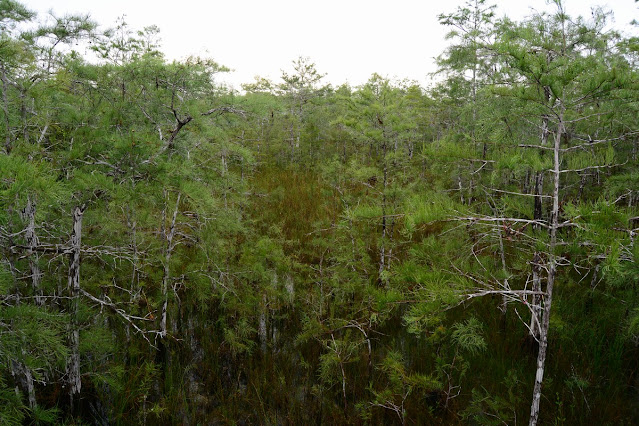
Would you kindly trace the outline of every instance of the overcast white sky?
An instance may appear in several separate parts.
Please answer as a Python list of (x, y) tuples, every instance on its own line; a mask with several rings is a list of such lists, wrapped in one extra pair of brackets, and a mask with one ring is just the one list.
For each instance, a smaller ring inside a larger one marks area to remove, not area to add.
[[(320, 72), (327, 74), (326, 80), (335, 86), (347, 82), (353, 85), (363, 84), (373, 72), (392, 78), (409, 78), (425, 85), (429, 82), (428, 74), (434, 70), (434, 59), (448, 44), (443, 38), (447, 30), (438, 24), (437, 14), (453, 12), (464, 0), (433, 1), (427, 0), (325, 0), (321, 1), (289, 0), (64, 0), (22, 0), (26, 6), (44, 15), (52, 8), (56, 14), (73, 13), (87, 13), (103, 27), (111, 26), (119, 16), (126, 15), (125, 21), (135, 29), (154, 24), (160, 27), (163, 50), (169, 59), (179, 59), (193, 54), (209, 57), (235, 70), (226, 80), (238, 87), (239, 83), (250, 82), (258, 75), (278, 80), (282, 69), (289, 70), (291, 61), (301, 55), (310, 57)], [(614, 11), (617, 26), (622, 27), (633, 19), (639, 19), (639, 9), (634, 0), (564, 0), (566, 10), (572, 16), (589, 16), (592, 5), (601, 5)], [(541, 11), (548, 7), (545, 0), (493, 0), (499, 6), (496, 13), (518, 19), (530, 14), (531, 6)]]

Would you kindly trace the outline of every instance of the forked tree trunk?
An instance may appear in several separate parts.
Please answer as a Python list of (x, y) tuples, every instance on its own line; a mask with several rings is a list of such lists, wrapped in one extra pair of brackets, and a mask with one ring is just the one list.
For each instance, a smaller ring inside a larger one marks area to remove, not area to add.
[(75, 206), (73, 213), (73, 232), (71, 237), (69, 267), (68, 276), (68, 285), (70, 296), (70, 301), (69, 312), (70, 318), (68, 339), (69, 355), (66, 368), (70, 407), (71, 413), (77, 408), (77, 404), (81, 390), (80, 360), (79, 349), (79, 322), (78, 318), (79, 308), (80, 284), (80, 261), (82, 222), (84, 207), (79, 207)]

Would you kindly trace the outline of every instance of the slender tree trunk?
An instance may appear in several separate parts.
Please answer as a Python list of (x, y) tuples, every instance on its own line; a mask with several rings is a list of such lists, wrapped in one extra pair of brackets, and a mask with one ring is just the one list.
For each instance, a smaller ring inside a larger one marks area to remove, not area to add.
[[(139, 269), (138, 271), (139, 256), (137, 244), (137, 223), (132, 212), (128, 207), (125, 213), (127, 222), (130, 232), (130, 246), (133, 256), (131, 277), (130, 290), (130, 300), (131, 305), (135, 304), (139, 296)], [(125, 365), (129, 366), (131, 361), (130, 357), (131, 335), (131, 325), (127, 323), (126, 330), (126, 338)]]
[(386, 217), (386, 196), (384, 193), (383, 197), (382, 214), (382, 233), (380, 242), (379, 267), (378, 265), (379, 281), (381, 283), (383, 283), (383, 275), (385, 270), (386, 258), (385, 243), (387, 230)]
[[(542, 200), (543, 188), (543, 179), (544, 181), (543, 171), (538, 171), (535, 176), (534, 191), (534, 214), (533, 219), (536, 221), (541, 220), (543, 216), (543, 204)], [(534, 224), (535, 229), (539, 229), (539, 225)]]
[(9, 109), (8, 91), (9, 89), (9, 81), (6, 75), (6, 71), (3, 64), (0, 62), (0, 75), (2, 83), (2, 94), (3, 102), (2, 107), (5, 119), (5, 140), (4, 147), (6, 154), (10, 154), (12, 146), (11, 139), (11, 131)]
[(21, 87), (20, 91), (21, 107), (21, 111), (23, 138), (25, 143), (29, 143), (29, 133), (27, 116), (26, 93), (26, 89)]
[[(508, 276), (503, 238), (504, 230), (506, 225), (502, 224), (498, 231), (499, 235), (500, 259), (501, 257), (502, 268), (505, 277)], [(501, 327), (505, 332), (507, 322), (506, 318), (508, 303), (508, 299), (505, 293), (502, 297), (502, 301), (499, 307), (501, 314)], [(504, 283), (504, 288), (509, 288), (509, 283), (506, 277)]]
[(268, 303), (266, 294), (263, 294), (262, 299), (262, 304), (260, 308), (259, 322), (258, 331), (258, 336), (261, 343), (262, 355), (265, 356), (267, 351), (268, 335), (267, 329)]
[(71, 412), (77, 409), (77, 405), (81, 389), (80, 361), (79, 348), (79, 322), (78, 318), (79, 308), (80, 284), (80, 261), (82, 221), (85, 206), (79, 207), (75, 206), (73, 213), (73, 231), (71, 239), (68, 279), (68, 287), (70, 295), (70, 304), (69, 311), (70, 319), (68, 339), (69, 351), (69, 355), (66, 368), (70, 407)]
[(344, 405), (344, 411), (345, 413), (348, 407), (348, 402), (346, 390), (346, 376), (344, 367), (344, 363), (341, 356), (342, 355), (339, 351), (333, 334), (331, 336), (333, 343), (333, 349), (335, 353), (339, 360), (339, 364), (342, 378), (341, 382), (342, 386), (342, 393)]
[(294, 125), (291, 121), (289, 129), (289, 136), (291, 152), (291, 163), (293, 163), (295, 159), (295, 138)]
[(557, 241), (557, 234), (559, 222), (559, 198), (560, 174), (560, 149), (561, 139), (565, 130), (564, 129), (563, 116), (564, 108), (561, 104), (558, 120), (557, 130), (554, 139), (554, 147), (553, 152), (554, 158), (553, 177), (554, 177), (552, 198), (553, 202), (550, 225), (550, 235), (549, 258), (547, 285), (544, 297), (543, 314), (540, 329), (539, 350), (537, 360), (537, 368), (533, 393), (533, 398), (531, 407), (530, 426), (534, 426), (538, 423), (542, 387), (548, 343), (548, 337), (553, 290), (556, 275), (557, 261), (555, 252)]
[[(27, 393), (28, 400), (28, 404), (29, 408), (33, 410), (37, 405), (35, 389), (34, 384), (34, 379), (30, 369), (25, 365), (23, 365), (24, 371), (25, 386)], [(26, 352), (23, 348), (22, 354), (26, 357)]]
[(296, 134), (296, 149), (299, 149), (301, 140), (301, 135), (303, 119), (303, 98), (300, 96), (298, 99), (297, 123), (298, 124)]
[[(27, 394), (29, 408), (33, 410), (36, 406), (36, 400), (33, 376), (31, 370), (21, 361), (13, 359), (10, 361), (11, 367), (11, 373), (15, 378), (18, 384), (15, 391), (18, 392), (20, 388)], [(26, 351), (22, 348), (22, 356), (24, 360), (27, 356)]]
[(162, 362), (166, 362), (167, 352), (166, 354), (165, 340), (167, 336), (167, 319), (168, 303), (170, 272), (170, 263), (173, 250), (175, 246), (173, 242), (176, 230), (176, 222), (179, 209), (181, 194), (178, 194), (175, 207), (169, 228), (164, 230), (165, 238), (166, 242), (163, 268), (162, 289), (163, 304), (162, 305), (160, 325), (160, 342), (159, 349)]
[[(534, 193), (534, 206), (533, 219), (537, 221), (542, 219), (543, 215), (543, 184), (544, 178), (543, 171), (539, 171), (535, 174)], [(549, 117), (545, 114), (542, 118), (541, 146), (548, 146), (549, 130)], [(545, 99), (547, 103), (550, 98), (549, 90), (544, 87)], [(534, 224), (534, 229), (540, 229), (540, 225)]]
[[(17, 382), (16, 393), (19, 393), (20, 389), (27, 394), (29, 408), (32, 409), (36, 407), (36, 401), (33, 375), (31, 371), (23, 361), (27, 359), (27, 353), (25, 348), (27, 347), (26, 337), (21, 334), (20, 339), (22, 344), (21, 351), (22, 359), (11, 359), (9, 363), (11, 368), (11, 373)], [(16, 306), (20, 304), (20, 290), (17, 286), (15, 293), (16, 299)], [(10, 262), (10, 268), (16, 284), (17, 284), (15, 267)]]
[(25, 239), (30, 252), (29, 262), (32, 286), (36, 306), (42, 306), (44, 302), (42, 290), (40, 284), (42, 274), (39, 267), (37, 249), (38, 243), (38, 239), (35, 232), (35, 224), (36, 204), (35, 199), (28, 195), (27, 204), (22, 213), (23, 220), (27, 221), (27, 226), (25, 230)]
[(539, 341), (539, 326), (541, 322), (541, 296), (537, 293), (541, 291), (541, 258), (538, 252), (536, 252), (533, 257), (531, 264), (532, 268), (532, 289), (534, 293), (532, 299), (531, 322), (529, 331), (531, 339), (534, 341)]
[(387, 197), (386, 192), (388, 184), (388, 170), (386, 156), (387, 146), (385, 136), (384, 134), (383, 151), (383, 166), (382, 211), (382, 231), (380, 247), (379, 274), (378, 280), (381, 285), (385, 282), (383, 277), (386, 267), (386, 249), (385, 247), (387, 231), (387, 220), (386, 216), (387, 212)]

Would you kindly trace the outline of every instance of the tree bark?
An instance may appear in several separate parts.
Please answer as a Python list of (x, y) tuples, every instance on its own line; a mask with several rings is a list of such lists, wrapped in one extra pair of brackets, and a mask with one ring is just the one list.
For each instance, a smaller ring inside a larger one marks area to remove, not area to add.
[(187, 116), (184, 120), (180, 120), (177, 115), (177, 113), (175, 113), (175, 115), (177, 122), (175, 129), (174, 128), (172, 132), (166, 145), (167, 149), (173, 149), (174, 145), (174, 141), (181, 129), (193, 119), (191, 116)]
[[(536, 221), (540, 221), (543, 216), (543, 202), (542, 204), (543, 196), (543, 171), (540, 171), (535, 174), (534, 191), (534, 214), (533, 219)], [(539, 229), (539, 225), (534, 225), (535, 229)]]
[(547, 286), (543, 301), (543, 314), (539, 332), (540, 336), (539, 341), (539, 350), (537, 358), (537, 366), (529, 426), (536, 426), (538, 421), (542, 386), (544, 373), (548, 341), (549, 324), (554, 283), (556, 276), (557, 261), (555, 251), (557, 243), (557, 233), (559, 222), (558, 216), (559, 212), (560, 161), (560, 149), (561, 139), (565, 131), (563, 122), (564, 106), (561, 104), (558, 119), (557, 130), (554, 136), (554, 147), (553, 151), (554, 159), (553, 175), (554, 179), (553, 184), (553, 192), (552, 196), (553, 202), (550, 225), (549, 268), (548, 266)]
[(176, 230), (176, 222), (179, 209), (181, 194), (178, 194), (171, 222), (168, 229), (166, 229), (166, 223), (163, 224), (166, 244), (163, 268), (162, 291), (163, 302), (162, 306), (160, 324), (160, 334), (159, 332), (160, 341), (158, 346), (160, 359), (162, 363), (166, 363), (167, 359), (167, 355), (165, 341), (168, 334), (167, 320), (168, 304), (168, 296), (170, 276), (170, 263), (173, 250), (175, 246), (173, 242)]
[[(36, 400), (33, 375), (31, 371), (23, 362), (13, 359), (11, 361), (11, 373), (16, 379), (20, 387), (26, 392), (28, 400), (28, 405), (30, 409), (34, 409), (37, 405)], [(26, 359), (26, 352), (23, 348), (22, 355)], [(17, 393), (19, 388), (15, 388)]]
[(538, 252), (536, 252), (533, 257), (531, 264), (532, 268), (532, 289), (534, 293), (532, 299), (531, 321), (529, 329), (531, 340), (539, 341), (539, 327), (542, 319), (541, 314), (542, 310), (541, 305), (541, 298), (539, 294), (541, 291), (541, 258)]
[[(384, 128), (382, 128), (383, 136), (382, 152), (383, 158), (383, 172), (382, 205), (382, 233), (380, 243), (380, 256), (378, 268), (378, 281), (381, 285), (385, 283), (384, 272), (387, 268), (387, 257), (385, 245), (387, 234), (387, 197), (388, 177), (387, 152), (386, 133)], [(378, 120), (381, 121), (378, 116)]]
[(2, 108), (4, 113), (5, 119), (5, 124), (6, 130), (4, 147), (6, 154), (10, 154), (12, 147), (9, 108), (8, 92), (9, 88), (9, 81), (6, 75), (6, 71), (3, 64), (0, 61), (0, 66), (2, 86), (2, 93), (3, 101)]
[(44, 305), (43, 295), (40, 283), (42, 275), (39, 267), (37, 247), (39, 242), (35, 232), (35, 224), (36, 204), (35, 200), (30, 196), (28, 196), (26, 205), (22, 212), (23, 220), (27, 221), (27, 225), (25, 231), (25, 240), (30, 253), (29, 259), (32, 287), (35, 303), (38, 307)]
[(82, 226), (82, 220), (85, 206), (80, 207), (76, 206), (73, 212), (73, 230), (70, 247), (71, 251), (69, 260), (68, 285), (70, 296), (70, 303), (69, 312), (70, 318), (68, 339), (69, 351), (69, 357), (67, 361), (67, 383), (69, 395), (70, 411), (74, 412), (77, 408), (81, 387), (79, 344), (79, 322), (78, 318), (79, 308), (80, 286), (80, 258)]
[(29, 138), (28, 121), (27, 116), (26, 93), (26, 88), (20, 87), (21, 113), (22, 122), (23, 130), (22, 128), (24, 143), (29, 143)]

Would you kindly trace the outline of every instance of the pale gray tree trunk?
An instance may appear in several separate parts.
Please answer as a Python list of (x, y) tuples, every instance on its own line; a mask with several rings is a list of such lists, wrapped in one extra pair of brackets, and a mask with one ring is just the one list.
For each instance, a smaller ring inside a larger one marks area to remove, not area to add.
[[(538, 171), (540, 172), (536, 172), (534, 182), (534, 206), (533, 219), (536, 221), (541, 220), (543, 216), (543, 179), (544, 181), (543, 171)], [(536, 229), (540, 229), (540, 225), (536, 224), (532, 226)]]
[(531, 262), (532, 270), (532, 290), (534, 293), (532, 299), (531, 321), (529, 331), (531, 338), (539, 342), (539, 326), (541, 322), (541, 314), (542, 310), (541, 305), (541, 297), (538, 292), (541, 292), (541, 258), (538, 252), (536, 252)]
[[(534, 220), (541, 220), (543, 216), (543, 184), (544, 178), (543, 171), (539, 171), (535, 173), (534, 186), (534, 207), (533, 216)], [(545, 114), (542, 118), (541, 141), (541, 146), (548, 146), (549, 130), (549, 116)], [(544, 90), (546, 102), (548, 102), (550, 97), (549, 89), (545, 87)], [(533, 225), (534, 229), (540, 229), (540, 225)]]
[(27, 143), (29, 142), (29, 133), (28, 124), (26, 98), (26, 88), (22, 87), (20, 89), (21, 113), (22, 122), (23, 130), (22, 128), (24, 142)]
[(8, 97), (9, 83), (4, 66), (0, 61), (0, 67), (2, 86), (2, 92), (3, 102), (2, 107), (5, 118), (5, 124), (6, 130), (4, 147), (6, 154), (10, 153), (12, 147), (11, 134), (11, 130), (9, 110), (9, 102)]
[(261, 343), (262, 352), (265, 356), (267, 349), (268, 338), (267, 325), (268, 307), (268, 303), (266, 294), (263, 294), (262, 299), (262, 303), (259, 317), (258, 336)]
[(171, 258), (175, 245), (173, 241), (176, 233), (176, 222), (179, 209), (181, 194), (178, 194), (175, 207), (169, 228), (164, 230), (165, 238), (166, 242), (164, 263), (163, 267), (162, 290), (163, 301), (160, 324), (160, 335), (161, 339), (165, 339), (167, 335), (167, 317), (170, 274), (170, 264)]
[(70, 295), (70, 303), (69, 312), (70, 318), (68, 339), (69, 351), (66, 370), (67, 376), (67, 382), (71, 413), (76, 408), (81, 389), (80, 361), (79, 346), (79, 323), (78, 319), (79, 309), (80, 285), (80, 262), (82, 222), (84, 206), (80, 207), (76, 206), (73, 212), (73, 232), (71, 237), (69, 266), (68, 277), (68, 287)]
[(38, 306), (42, 306), (44, 302), (43, 295), (40, 283), (42, 275), (39, 267), (37, 247), (39, 242), (35, 230), (35, 224), (36, 204), (35, 199), (28, 195), (26, 207), (22, 210), (22, 218), (27, 222), (25, 232), (25, 238), (29, 253), (29, 263), (31, 276), (31, 280), (35, 303)]
[[(133, 256), (130, 289), (130, 301), (131, 305), (135, 304), (138, 300), (140, 296), (139, 287), (139, 255), (137, 241), (137, 222), (134, 217), (133, 210), (128, 208), (124, 210), (130, 234), (130, 246)], [(129, 357), (129, 350), (131, 343), (131, 324), (127, 323), (126, 328), (126, 347), (124, 364), (128, 365), (130, 360)]]
[(380, 258), (378, 267), (379, 281), (380, 283), (384, 283), (384, 271), (388, 269), (388, 265), (386, 249), (385, 245), (387, 237), (387, 197), (386, 193), (388, 185), (388, 170), (386, 156), (387, 152), (386, 137), (384, 129), (383, 131), (384, 135), (383, 150), (383, 156), (384, 166), (383, 171), (382, 216), (382, 233), (380, 243)]
[[(33, 375), (31, 371), (23, 362), (13, 359), (11, 362), (11, 373), (15, 378), (20, 386), (15, 389), (17, 393), (21, 387), (26, 393), (28, 398), (28, 405), (30, 409), (34, 409), (36, 406), (36, 400)], [(26, 352), (23, 348), (22, 353), (23, 359), (27, 356)]]
[[(29, 250), (29, 260), (31, 279), (35, 302), (37, 306), (42, 306), (43, 302), (42, 291), (40, 287), (41, 272), (39, 268), (37, 251), (38, 241), (35, 231), (35, 223), (36, 203), (29, 195), (27, 199), (27, 204), (21, 213), (22, 219), (26, 222), (25, 235), (26, 244)], [(31, 410), (36, 407), (36, 401), (34, 383), (34, 379), (31, 371), (23, 362), (12, 361), (12, 373), (17, 376), (22, 388), (26, 392), (28, 399), (28, 405)], [(27, 354), (24, 347), (21, 352), (26, 359)]]
[(539, 350), (537, 358), (537, 366), (529, 426), (535, 426), (538, 421), (542, 387), (548, 343), (548, 337), (553, 290), (556, 275), (557, 261), (555, 251), (557, 243), (557, 233), (559, 226), (559, 198), (560, 176), (561, 172), (560, 167), (560, 151), (561, 139), (565, 131), (563, 119), (564, 111), (564, 106), (560, 104), (557, 127), (557, 130), (554, 136), (553, 187), (552, 199), (553, 203), (550, 224), (550, 234), (549, 257), (548, 271), (546, 292), (543, 297), (543, 305), (542, 318), (539, 333)]
[[(504, 245), (503, 241), (504, 235), (505, 224), (502, 224), (498, 229), (499, 242), (500, 252), (500, 257), (502, 265), (502, 269), (505, 277), (508, 276)], [(508, 304), (508, 298), (506, 294), (502, 295), (502, 301), (499, 307), (501, 314), (502, 328), (505, 329), (506, 325), (506, 316)], [(509, 286), (508, 277), (504, 279), (504, 288), (507, 289), (511, 286)]]

